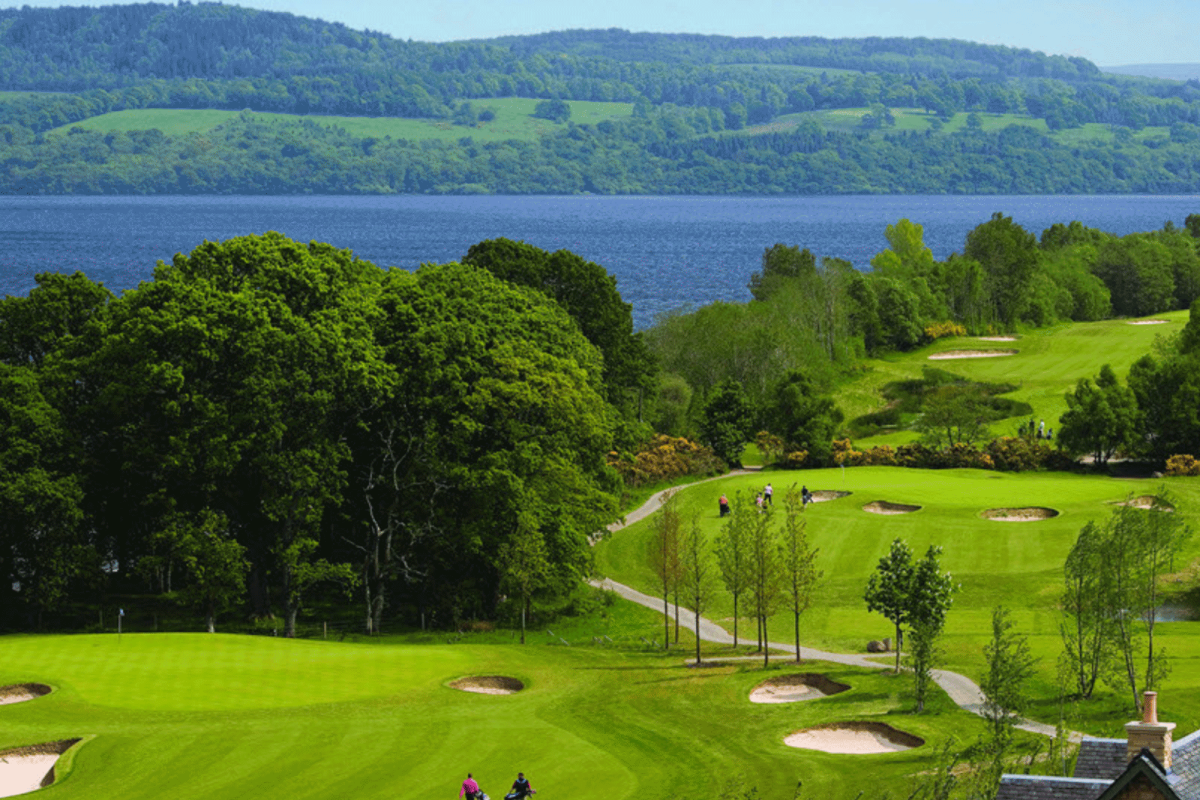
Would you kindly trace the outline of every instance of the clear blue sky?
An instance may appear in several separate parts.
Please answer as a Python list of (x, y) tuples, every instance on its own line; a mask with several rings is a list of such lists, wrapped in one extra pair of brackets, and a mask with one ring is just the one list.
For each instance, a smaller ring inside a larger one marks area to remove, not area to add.
[[(402, 3), (395, 0), (249, 0), (232, 4), (281, 11), (343, 23), (355, 29), (368, 28), (408, 40), (441, 41), (578, 28), (623, 28), (636, 31), (681, 32), (743, 36), (784, 36), (813, 35), (829, 37), (891, 36), (953, 38), (1039, 50), (1047, 53), (1082, 56), (1101, 66), (1147, 63), (1200, 63), (1200, 0), (839, 0), (565, 0), (411, 0)], [(0, 7), (64, 5), (53, 0), (0, 0)], [(70, 5), (109, 5), (115, 0), (74, 0)]]

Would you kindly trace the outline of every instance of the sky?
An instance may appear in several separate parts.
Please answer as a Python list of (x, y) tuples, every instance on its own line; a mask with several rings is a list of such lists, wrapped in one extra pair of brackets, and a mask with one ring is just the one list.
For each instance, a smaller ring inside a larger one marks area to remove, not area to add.
[[(1155, 63), (1200, 63), (1199, 0), (719, 0), (428, 0), (401, 2), (386, 0), (246, 0), (228, 4), (297, 14), (420, 41), (445, 41), (578, 28), (622, 28), (635, 31), (781, 37), (813, 35), (831, 38), (877, 36), (952, 38), (1038, 50), (1051, 54), (1082, 56), (1101, 66)], [(54, 0), (0, 0), (0, 7), (65, 5)], [(74, 0), (68, 5), (110, 5), (115, 0)]]

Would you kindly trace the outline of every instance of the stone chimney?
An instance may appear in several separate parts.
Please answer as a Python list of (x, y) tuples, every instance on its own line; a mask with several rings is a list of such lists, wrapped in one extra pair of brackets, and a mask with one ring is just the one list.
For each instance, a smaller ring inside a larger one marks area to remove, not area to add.
[(1144, 695), (1143, 706), (1143, 720), (1127, 722), (1125, 726), (1127, 734), (1127, 762), (1131, 761), (1145, 748), (1149, 749), (1166, 770), (1170, 771), (1172, 762), (1172, 732), (1176, 726), (1172, 723), (1160, 723), (1157, 718), (1157, 692), (1146, 691)]

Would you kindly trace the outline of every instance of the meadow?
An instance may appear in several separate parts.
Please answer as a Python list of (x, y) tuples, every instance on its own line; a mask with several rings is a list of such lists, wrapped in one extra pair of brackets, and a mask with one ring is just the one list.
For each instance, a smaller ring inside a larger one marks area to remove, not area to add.
[[(304, 120), (328, 127), (342, 129), (352, 136), (418, 140), (456, 141), (467, 136), (479, 142), (490, 142), (516, 139), (530, 141), (563, 126), (558, 123), (532, 116), (539, 100), (526, 98), (488, 98), (470, 101), (477, 113), (489, 108), (495, 115), (494, 119), (471, 126), (457, 125), (448, 120), (383, 117), (355, 117), (248, 112), (253, 119), (267, 122)], [(49, 135), (64, 134), (74, 127), (107, 134), (113, 132), (157, 129), (170, 137), (209, 132), (244, 113), (236, 110), (193, 109), (139, 109), (106, 113), (51, 130)], [(578, 124), (594, 124), (605, 120), (629, 117), (632, 113), (632, 104), (585, 101), (567, 101), (571, 108), (571, 120)]]

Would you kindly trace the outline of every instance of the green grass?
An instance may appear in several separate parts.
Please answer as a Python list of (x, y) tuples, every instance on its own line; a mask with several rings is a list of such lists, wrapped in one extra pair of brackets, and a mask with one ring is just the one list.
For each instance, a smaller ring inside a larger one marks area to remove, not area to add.
[[(252, 112), (252, 117), (262, 121), (294, 121), (303, 119), (331, 127), (338, 127), (357, 137), (386, 137), (419, 140), (455, 141), (468, 136), (477, 141), (531, 140), (564, 126), (531, 116), (539, 100), (523, 98), (496, 98), (469, 101), (476, 110), (493, 109), (495, 120), (474, 127), (455, 125), (447, 120), (301, 115)], [(112, 112), (53, 129), (49, 134), (64, 134), (73, 127), (104, 133), (157, 129), (171, 137), (207, 132), (237, 117), (241, 111), (180, 109), (143, 109)], [(568, 101), (572, 111), (572, 121), (578, 124), (594, 124), (601, 121), (632, 116), (632, 104), (583, 101)]]
[[(1200, 483), (1193, 479), (1127, 480), (1059, 473), (1002, 473), (974, 470), (921, 471), (892, 468), (853, 468), (790, 473), (773, 471), (685, 489), (680, 496), (685, 519), (699, 512), (703, 529), (714, 536), (720, 528), (715, 499), (720, 492), (757, 491), (770, 479), (778, 499), (793, 481), (814, 489), (853, 491), (849, 497), (810, 506), (805, 517), (825, 575), (813, 607), (803, 618), (803, 640), (809, 645), (841, 652), (862, 652), (868, 640), (891, 635), (891, 626), (881, 615), (867, 613), (861, 594), (869, 575), (894, 538), (903, 538), (920, 554), (931, 544), (944, 547), (943, 565), (962, 585), (949, 617), (944, 642), (947, 666), (979, 679), (985, 666), (981, 650), (990, 632), (990, 612), (997, 603), (1010, 607), (1041, 662), (1034, 690), (1040, 701), (1036, 710), (1052, 723), (1055, 661), (1059, 650), (1057, 600), (1060, 593), (1062, 563), (1083, 523), (1108, 516), (1112, 503), (1132, 494), (1152, 493), (1164, 483), (1177, 495), (1179, 512), (1195, 527), (1200, 511)], [(1184, 734), (1200, 726), (1200, 636), (1197, 623), (1170, 623), (1160, 627), (1163, 644), (1176, 660), (1174, 672), (1163, 692), (1161, 706)], [(648, 565), (649, 519), (620, 532), (596, 548), (600, 572), (652, 594), (656, 583)], [(1080, 725), (1091, 732), (1117, 736), (1128, 717), (1120, 696), (1105, 694), (1104, 699), (1082, 707)], [(985, 508), (1044, 505), (1060, 511), (1058, 518), (1030, 523), (1001, 523), (979, 517)], [(862, 506), (877, 499), (923, 506), (917, 513), (889, 517), (866, 513)], [(733, 624), (731, 598), (723, 592), (709, 615), (729, 628)], [(772, 619), (773, 641), (790, 640), (791, 618), (782, 612)], [(1200, 541), (1193, 540), (1177, 566), (1181, 569), (1200, 555)], [(1169, 585), (1178, 593), (1192, 588), (1186, 583)], [(742, 631), (754, 631), (749, 620), (742, 619)]]
[[(1051, 132), (1044, 119), (1020, 114), (998, 114), (979, 112), (982, 130), (986, 132), (995, 132), (1011, 125), (1019, 125), (1029, 127), (1042, 134), (1051, 134), (1054, 139), (1067, 146), (1077, 146), (1087, 144), (1111, 144), (1114, 136), (1111, 126), (1100, 123), (1088, 123), (1078, 127)], [(803, 120), (816, 120), (825, 130), (858, 131), (862, 119), (870, 110), (865, 107), (857, 107), (804, 112), (782, 115), (766, 125), (750, 126), (741, 131), (730, 131), (722, 135), (754, 135), (795, 130)], [(910, 131), (923, 132), (930, 130), (938, 116), (917, 108), (893, 108), (892, 112), (895, 120), (895, 126), (872, 131), (872, 135), (878, 137), (889, 133)], [(965, 129), (969, 112), (959, 112), (942, 123), (941, 134), (951, 134)], [(1167, 127), (1148, 127), (1133, 134), (1133, 141), (1139, 142), (1170, 135)]]
[[(1067, 409), (1065, 395), (1082, 378), (1094, 378), (1107, 362), (1124, 381), (1133, 362), (1152, 350), (1156, 338), (1179, 333), (1187, 321), (1188, 311), (1176, 311), (1153, 316), (1168, 321), (1165, 325), (1130, 325), (1128, 320), (1110, 320), (1088, 323), (1073, 323), (1019, 333), (1016, 342), (986, 342), (973, 337), (944, 338), (916, 351), (868, 360), (855, 379), (838, 390), (838, 404), (849, 419), (884, 408), (882, 389), (888, 382), (920, 377), (923, 366), (931, 365), (974, 381), (1015, 384), (1020, 388), (1003, 396), (1032, 405), (1036, 419), (1044, 419), (1048, 428), (1058, 429), (1058, 420)], [(942, 351), (965, 349), (1017, 349), (1017, 355), (993, 358), (943, 360), (931, 361), (928, 356)], [(857, 447), (902, 443), (917, 438), (910, 430), (858, 440)], [(992, 435), (1015, 435), (1019, 419), (999, 421), (991, 426)]]
[[(685, 667), (682, 654), (585, 647), (408, 644), (397, 640), (356, 644), (197, 634), (13, 636), (1, 639), (0, 683), (39, 679), (56, 690), (44, 699), (1, 708), (0, 748), (80, 736), (88, 739), (61, 762), (55, 797), (130, 800), (169, 797), (413, 798), (454, 793), (469, 769), (492, 796), (500, 798), (520, 769), (548, 796), (605, 799), (703, 795), (733, 779), (766, 797), (788, 797), (799, 780), (810, 797), (853, 798), (862, 784), (903, 786), (931, 765), (937, 748), (950, 739), (963, 744), (980, 736), (983, 724), (938, 694), (926, 715), (908, 716), (907, 681), (878, 672), (832, 665), (806, 664), (854, 688), (832, 698), (784, 706), (751, 705), (746, 696), (764, 678), (790, 670), (783, 664), (765, 673), (757, 662), (698, 670)], [(903, 753), (854, 758), (793, 750), (781, 742), (790, 732), (825, 721), (879, 718), (928, 740), (924, 747)], [(459, 676), (500, 673), (522, 679), (527, 689), (517, 695), (496, 697), (457, 692), (446, 685)], [(654, 613), (637, 608), (638, 626), (659, 623)]]

